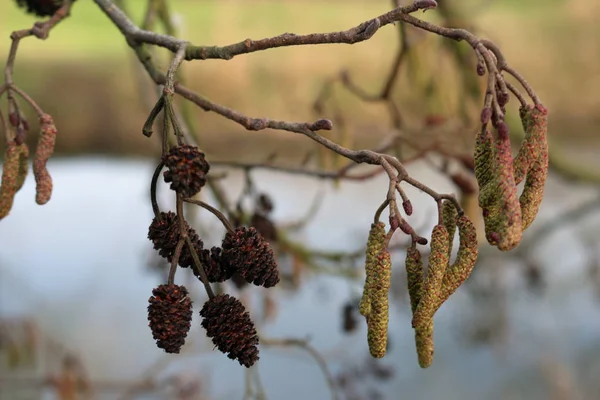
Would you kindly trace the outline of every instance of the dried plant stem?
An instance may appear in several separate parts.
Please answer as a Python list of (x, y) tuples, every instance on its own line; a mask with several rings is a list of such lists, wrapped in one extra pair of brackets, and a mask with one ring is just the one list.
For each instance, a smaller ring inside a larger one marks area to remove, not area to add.
[(155, 216), (159, 222), (161, 220), (160, 211), (157, 200), (156, 192), (157, 190), (157, 183), (160, 173), (164, 166), (164, 163), (161, 161), (156, 168), (151, 179), (150, 192), (152, 208)]
[(174, 284), (174, 280), (178, 264), (185, 241), (183, 237), (182, 236), (179, 240), (175, 250), (173, 258), (171, 264), (168, 277), (168, 284), (170, 285)]
[(206, 209), (218, 218), (227, 230), (230, 233), (234, 233), (235, 230), (230, 222), (225, 215), (215, 208), (204, 202), (200, 200), (190, 198), (186, 198), (182, 201), (189, 203), (194, 204)]

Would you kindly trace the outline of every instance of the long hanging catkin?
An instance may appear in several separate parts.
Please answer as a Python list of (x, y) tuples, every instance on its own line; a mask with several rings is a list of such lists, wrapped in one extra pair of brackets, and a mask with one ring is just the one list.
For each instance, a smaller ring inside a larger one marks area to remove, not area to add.
[[(423, 284), (424, 271), (421, 253), (416, 248), (414, 244), (407, 250), (405, 264), (407, 277), (407, 281), (412, 313), (414, 314), (421, 297)], [(434, 323), (432, 318), (429, 323), (415, 329), (415, 342), (418, 360), (419, 365), (423, 368), (427, 368), (433, 362), (434, 346), (433, 333), (434, 335)]]
[(377, 256), (383, 248), (386, 234), (385, 231), (385, 224), (382, 222), (372, 223), (367, 242), (365, 266), (366, 276), (362, 296), (359, 305), (359, 312), (368, 319), (371, 307), (369, 293), (369, 289), (370, 283), (374, 276), (374, 270), (376, 266)]
[(412, 324), (413, 328), (417, 329), (421, 328), (432, 319), (441, 293), (444, 274), (449, 263), (448, 246), (449, 248), (448, 232), (443, 225), (436, 225), (432, 231), (431, 244), (431, 251), (429, 257), (429, 263), (427, 273), (423, 283), (422, 293), (419, 302), (413, 315)]
[(538, 105), (521, 109), (521, 117), (527, 134), (535, 143), (536, 148), (535, 159), (531, 164), (526, 176), (524, 188), (519, 200), (521, 209), (523, 230), (527, 229), (536, 217), (543, 198), (544, 189), (548, 171), (548, 144), (546, 135), (547, 131), (547, 111), (542, 105)]
[(389, 301), (388, 297), (391, 280), (391, 256), (388, 250), (384, 249), (376, 256), (376, 260), (372, 278), (369, 282), (368, 290), (370, 301), (370, 310), (367, 323), (368, 327), (368, 342), (370, 353), (374, 358), (381, 358), (386, 355), (389, 315)]

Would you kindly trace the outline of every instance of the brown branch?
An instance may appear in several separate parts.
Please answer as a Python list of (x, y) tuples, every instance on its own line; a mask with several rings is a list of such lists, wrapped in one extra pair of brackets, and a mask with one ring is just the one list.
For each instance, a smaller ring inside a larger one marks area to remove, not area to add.
[[(429, 7), (430, 3), (417, 0), (408, 6), (400, 7), (344, 31), (301, 35), (286, 33), (274, 37), (257, 40), (247, 39), (234, 44), (221, 47), (217, 46), (201, 46), (191, 45), (185, 50), (185, 60), (202, 59), (218, 59), (229, 60), (236, 56), (279, 47), (325, 44), (353, 44), (370, 39), (380, 27), (402, 20), (404, 15)], [(140, 29), (110, 0), (93, 0), (119, 29), (127, 39), (130, 45), (145, 43), (163, 47), (173, 52), (178, 50), (183, 41), (170, 36)]]

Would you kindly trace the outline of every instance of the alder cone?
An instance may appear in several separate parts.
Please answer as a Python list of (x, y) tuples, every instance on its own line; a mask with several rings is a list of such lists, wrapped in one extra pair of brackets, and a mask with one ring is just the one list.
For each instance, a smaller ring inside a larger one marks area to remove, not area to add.
[[(181, 235), (180, 232), (178, 217), (174, 212), (160, 212), (160, 221), (155, 217), (150, 225), (148, 235), (148, 239), (152, 241), (154, 245), (154, 249), (159, 251), (159, 255), (171, 262)], [(193, 228), (186, 225), (188, 236), (194, 245), (196, 251), (199, 255), (203, 250), (203, 243)], [(186, 244), (184, 244), (178, 263), (180, 266), (185, 268), (193, 265), (193, 259)]]
[(273, 251), (270, 245), (259, 233), (255, 228), (239, 227), (232, 233), (227, 233), (222, 244), (222, 259), (233, 270), (239, 273), (247, 282), (252, 283), (258, 286), (271, 287), (276, 285), (279, 281), (278, 270)]
[(210, 166), (206, 160), (203, 152), (199, 151), (196, 146), (186, 145), (183, 145), (171, 148), (167, 154), (163, 156), (163, 161), (168, 170), (163, 173), (165, 182), (171, 183), (170, 188), (179, 193), (184, 197), (192, 197), (197, 194), (206, 183), (206, 174), (209, 172)]
[(227, 294), (219, 294), (206, 302), (200, 312), (200, 314), (203, 318), (201, 325), (207, 332), (207, 336), (211, 338), (214, 345), (222, 352), (227, 354), (228, 358), (237, 360), (240, 364), (250, 368), (259, 358), (259, 352), (257, 346), (259, 341), (255, 327), (248, 313), (242, 303), (237, 299)]
[[(199, 255), (209, 282), (213, 283), (226, 281), (231, 278), (234, 272), (229, 266), (222, 261), (222, 249), (218, 247), (213, 247), (209, 250), (205, 248)], [(194, 274), (201, 280), (200, 276), (198, 276), (195, 269), (193, 269)]]
[(41, 17), (46, 16), (50, 16), (54, 14), (62, 5), (62, 0), (16, 0), (18, 7), (23, 8), (27, 7), (27, 13), (34, 14)]
[(153, 296), (149, 298), (148, 315), (149, 324), (154, 338), (157, 342), (157, 346), (168, 353), (179, 353), (181, 348), (185, 342), (186, 337), (191, 325), (192, 311), (192, 302), (188, 295), (188, 291), (184, 286), (163, 284), (152, 290)]

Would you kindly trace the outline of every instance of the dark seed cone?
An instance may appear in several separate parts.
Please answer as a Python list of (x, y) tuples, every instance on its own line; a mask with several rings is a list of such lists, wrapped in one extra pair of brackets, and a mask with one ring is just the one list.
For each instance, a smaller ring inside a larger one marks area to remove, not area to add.
[(153, 296), (149, 298), (148, 315), (149, 324), (154, 338), (157, 342), (157, 346), (169, 353), (179, 353), (184, 342), (191, 325), (192, 311), (192, 302), (188, 295), (188, 291), (184, 286), (163, 284), (152, 290)]
[[(205, 248), (199, 255), (201, 261), (209, 282), (214, 283), (219, 282), (223, 282), (231, 278), (234, 272), (228, 265), (222, 262), (222, 249), (218, 247), (213, 247), (209, 250)], [(201, 279), (194, 268), (193, 270), (194, 274), (200, 279)]]
[(54, 14), (62, 5), (62, 0), (16, 0), (17, 5), (21, 8), (27, 8), (27, 13), (34, 14), (41, 17), (46, 16), (50, 16)]
[[(158, 250), (160, 256), (171, 262), (175, 252), (180, 236), (180, 231), (178, 218), (176, 214), (172, 212), (161, 212), (161, 218), (160, 222), (155, 216), (149, 228), (148, 237), (154, 244), (154, 249)], [(199, 256), (203, 250), (203, 242), (198, 236), (194, 229), (187, 226), (187, 233)], [(184, 245), (178, 263), (180, 266), (185, 268), (193, 265), (193, 259), (186, 244)]]
[(222, 244), (222, 258), (229, 266), (240, 274), (247, 282), (252, 283), (258, 286), (271, 287), (275, 285), (279, 282), (278, 270), (273, 251), (269, 244), (258, 232), (255, 228), (239, 227), (232, 233), (227, 233)]
[(197, 147), (189, 145), (183, 145), (171, 148), (169, 152), (163, 157), (163, 161), (168, 170), (163, 173), (165, 182), (171, 183), (170, 188), (185, 197), (192, 197), (197, 194), (206, 183), (206, 174), (209, 172), (210, 166), (206, 160), (204, 153), (199, 151)]
[(200, 314), (203, 318), (201, 325), (206, 329), (208, 336), (221, 352), (227, 354), (228, 358), (238, 360), (239, 363), (249, 368), (259, 359), (259, 352), (257, 346), (259, 341), (255, 327), (248, 313), (242, 303), (237, 299), (227, 294), (220, 294), (207, 301), (201, 309)]

